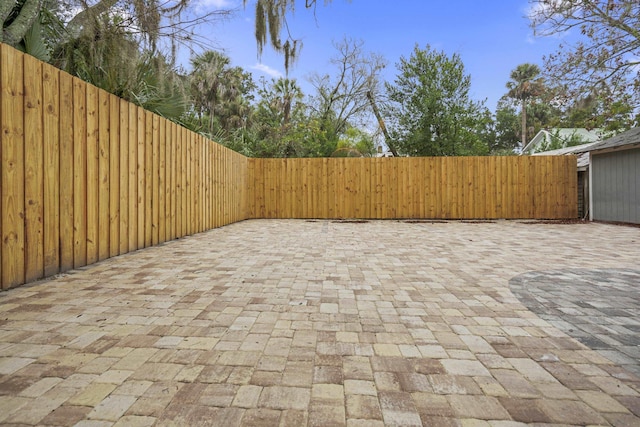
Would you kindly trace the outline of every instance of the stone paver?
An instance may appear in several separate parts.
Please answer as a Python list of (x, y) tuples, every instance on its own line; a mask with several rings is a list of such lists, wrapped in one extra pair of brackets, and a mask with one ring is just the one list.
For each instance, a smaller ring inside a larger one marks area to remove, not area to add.
[(603, 356), (639, 376), (640, 373), (640, 269), (565, 269), (558, 270), (535, 271), (522, 274), (510, 280), (511, 289), (524, 305), (540, 317), (587, 346), (598, 351)]
[(371, 221), (360, 223), (334, 221), (254, 220), (232, 225), (109, 260), (0, 294), (0, 425), (157, 426), (194, 425), (282, 426), (323, 425), (361, 426), (404, 425), (455, 426), (585, 425), (640, 425), (639, 335), (639, 290), (640, 229), (601, 224), (528, 224), (518, 220), (475, 223), (458, 221), (440, 222)]

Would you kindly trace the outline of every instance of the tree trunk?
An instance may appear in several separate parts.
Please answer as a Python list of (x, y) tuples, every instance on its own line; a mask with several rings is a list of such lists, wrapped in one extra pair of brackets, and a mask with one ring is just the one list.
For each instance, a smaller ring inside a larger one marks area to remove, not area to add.
[(394, 145), (391, 141), (390, 135), (389, 135), (382, 117), (378, 109), (371, 91), (367, 91), (366, 95), (371, 105), (373, 112), (377, 119), (384, 136), (387, 144), (394, 157), (399, 157)]
[[(2, 34), (0, 37), (0, 41), (12, 46), (16, 46), (21, 41), (32, 26), (34, 21), (37, 19), (41, 10), (44, 0), (26, 0), (15, 20), (7, 27), (2, 30)], [(6, 4), (14, 3), (13, 2), (4, 0), (1, 12), (4, 13)], [(6, 16), (2, 18), (3, 25)], [(7, 12), (11, 12), (12, 8)]]

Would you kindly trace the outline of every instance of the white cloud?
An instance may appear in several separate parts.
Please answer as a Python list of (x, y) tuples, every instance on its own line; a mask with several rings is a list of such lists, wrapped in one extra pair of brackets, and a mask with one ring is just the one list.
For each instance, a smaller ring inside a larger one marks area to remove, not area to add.
[(260, 63), (258, 63), (252, 67), (251, 68), (255, 70), (259, 71), (270, 76), (274, 78), (278, 78), (284, 76), (281, 72), (276, 69), (272, 68), (267, 65)]
[(198, 8), (210, 10), (211, 9), (229, 9), (237, 7), (239, 5), (237, 0), (197, 0), (196, 4)]

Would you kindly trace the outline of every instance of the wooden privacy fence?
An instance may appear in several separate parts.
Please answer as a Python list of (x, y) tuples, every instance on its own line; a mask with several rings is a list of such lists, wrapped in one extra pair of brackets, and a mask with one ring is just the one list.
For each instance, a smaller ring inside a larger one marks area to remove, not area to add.
[(313, 159), (250, 159), (248, 166), (249, 179), (248, 198), (250, 218), (368, 218), (372, 219), (407, 218), (475, 219), (488, 218), (577, 218), (577, 179), (576, 160), (574, 156), (504, 157), (375, 158)]
[(2, 142), (0, 149), (0, 175), (2, 179), (0, 198), (1, 223), (0, 268), (1, 288), (5, 289), (97, 261), (246, 218), (246, 158), (160, 117), (4, 45), (0, 45), (0, 123)]
[(4, 289), (180, 237), (249, 218), (575, 218), (577, 214), (577, 177), (575, 157), (505, 157), (338, 159), (249, 159), (0, 43), (0, 179), (0, 283)]

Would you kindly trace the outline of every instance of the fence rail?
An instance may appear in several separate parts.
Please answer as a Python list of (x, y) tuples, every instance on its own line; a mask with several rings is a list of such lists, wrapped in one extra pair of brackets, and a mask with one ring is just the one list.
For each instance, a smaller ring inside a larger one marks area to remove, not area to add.
[(194, 233), (249, 218), (575, 218), (577, 214), (577, 177), (575, 157), (503, 157), (355, 159), (249, 159), (7, 46), (0, 44), (0, 213), (0, 289), (6, 289), (61, 272)]
[(247, 159), (186, 129), (4, 45), (0, 45), (0, 123), (2, 134), (0, 173), (2, 180), (0, 195), (1, 220), (0, 225), (0, 274), (2, 289), (8, 288), (135, 250), (244, 219), (246, 215)]
[(248, 167), (249, 175), (249, 218), (368, 218), (372, 219), (413, 218), (469, 219), (490, 218), (575, 218), (577, 214), (577, 182), (576, 159), (572, 156), (468, 157), (303, 159), (250, 159)]

